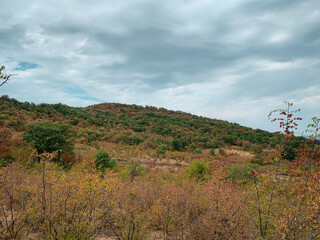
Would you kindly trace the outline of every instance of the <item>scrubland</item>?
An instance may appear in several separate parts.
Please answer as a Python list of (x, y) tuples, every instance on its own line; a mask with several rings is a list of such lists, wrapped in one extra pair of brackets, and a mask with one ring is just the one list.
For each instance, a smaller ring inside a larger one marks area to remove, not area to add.
[(105, 104), (82, 108), (74, 108), (63, 105), (21, 103), (4, 95), (1, 99), (0, 132), (0, 239), (200, 239), (320, 239), (320, 184), (319, 163), (320, 157), (319, 142), (314, 138), (318, 135), (319, 119), (315, 118), (310, 126), (309, 140), (293, 136), (291, 128), (298, 120), (286, 112), (279, 114), (285, 119), (294, 120), (289, 124), (279, 125), (284, 134), (275, 135), (259, 129), (255, 130), (219, 120), (198, 117), (190, 114), (134, 105)]

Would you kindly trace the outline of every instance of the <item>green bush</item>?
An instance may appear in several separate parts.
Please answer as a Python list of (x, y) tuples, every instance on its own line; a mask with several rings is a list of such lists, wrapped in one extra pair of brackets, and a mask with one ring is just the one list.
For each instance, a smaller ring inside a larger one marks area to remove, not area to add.
[(203, 181), (207, 179), (210, 168), (210, 164), (211, 163), (197, 160), (194, 160), (189, 166), (186, 170), (187, 177), (191, 179), (195, 179), (201, 181)]
[(221, 148), (219, 148), (219, 154), (223, 156), (227, 155), (226, 154), (225, 150), (224, 150)]
[(88, 143), (89, 143), (93, 142), (97, 140), (97, 136), (93, 133), (89, 133), (87, 137), (87, 139)]
[(183, 146), (181, 140), (179, 139), (173, 139), (171, 143), (171, 145), (173, 149), (178, 151), (182, 150)]
[(131, 145), (138, 145), (144, 141), (144, 140), (141, 136), (132, 134), (130, 135), (125, 134), (121, 134), (118, 139), (118, 142), (120, 142), (124, 144)]
[(156, 153), (158, 154), (156, 155), (161, 155), (165, 154), (168, 148), (166, 144), (160, 144), (157, 148)]
[(95, 157), (95, 163), (96, 169), (102, 172), (105, 172), (106, 169), (109, 168), (111, 169), (115, 167), (117, 163), (116, 160), (117, 159), (111, 159), (106, 151), (102, 150), (98, 152)]
[(192, 153), (192, 151), (193, 153), (196, 148), (197, 148), (195, 143), (193, 143), (189, 144), (189, 146), (187, 147), (187, 151)]
[(243, 184), (245, 184), (252, 180), (253, 178), (252, 172), (258, 170), (259, 166), (258, 164), (248, 164), (250, 165), (246, 165), (240, 166), (236, 165), (229, 167), (227, 167), (228, 175), (226, 178), (229, 179), (236, 181), (238, 181)]
[(195, 149), (194, 149), (193, 153), (198, 154), (202, 154), (202, 149), (198, 148), (197, 148)]
[(210, 151), (210, 155), (213, 156), (215, 156), (215, 148), (212, 148)]
[(219, 143), (217, 142), (211, 142), (210, 145), (210, 147), (214, 148), (218, 148), (219, 147)]
[(285, 143), (284, 145), (284, 149), (281, 153), (282, 158), (288, 160), (292, 161), (296, 158), (297, 154), (297, 153), (296, 149), (291, 145), (293, 144)]

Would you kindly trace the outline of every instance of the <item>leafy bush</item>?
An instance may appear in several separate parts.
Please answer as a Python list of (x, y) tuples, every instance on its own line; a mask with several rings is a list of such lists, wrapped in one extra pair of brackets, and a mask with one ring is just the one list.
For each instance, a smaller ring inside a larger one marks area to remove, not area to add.
[(87, 139), (88, 143), (90, 143), (96, 141), (97, 139), (96, 135), (93, 133), (88, 133)]
[(192, 152), (196, 154), (201, 154), (202, 153), (202, 149), (198, 148), (197, 148)]
[(229, 167), (227, 167), (228, 175), (226, 178), (229, 179), (236, 181), (238, 181), (243, 184), (245, 184), (252, 180), (253, 178), (252, 172), (258, 170), (259, 166), (258, 164), (251, 164), (247, 165), (241, 166), (236, 165)]
[(144, 140), (141, 136), (137, 135), (132, 135), (134, 134), (129, 135), (125, 134), (121, 134), (119, 138), (118, 137), (118, 141), (124, 144), (133, 145), (138, 145), (144, 141)]
[(95, 165), (98, 170), (102, 172), (105, 172), (106, 168), (110, 168), (111, 169), (115, 167), (117, 163), (116, 160), (117, 159), (111, 159), (106, 151), (102, 150), (98, 152), (95, 157)]
[(208, 178), (207, 174), (209, 173), (210, 168), (210, 164), (211, 163), (197, 160), (194, 160), (189, 166), (186, 170), (187, 177), (191, 179), (194, 179), (202, 181), (206, 180)]
[(225, 150), (224, 150), (221, 148), (219, 148), (219, 154), (223, 156), (227, 155), (226, 154)]
[(297, 151), (292, 144), (286, 143), (284, 144), (284, 148), (282, 152), (281, 153), (282, 158), (288, 160), (292, 161), (296, 158), (297, 154)]
[(173, 139), (171, 143), (172, 148), (175, 150), (179, 151), (181, 150), (183, 146), (181, 140), (179, 139)]
[(215, 148), (212, 148), (210, 151), (210, 155), (213, 156), (215, 156)]
[(156, 153), (158, 154), (156, 155), (161, 155), (165, 154), (168, 148), (166, 144), (160, 144), (157, 148)]

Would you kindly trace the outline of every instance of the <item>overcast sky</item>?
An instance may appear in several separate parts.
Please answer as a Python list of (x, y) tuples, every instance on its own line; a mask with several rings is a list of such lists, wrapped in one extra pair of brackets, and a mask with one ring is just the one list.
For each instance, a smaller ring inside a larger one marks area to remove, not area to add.
[(90, 0), (48, 0), (44, 1), (8, 0), (0, 0), (0, 65), (6, 65), (6, 73), (16, 73), (9, 83), (0, 88), (0, 95), (6, 94), (21, 101), (55, 103), (59, 102), (73, 106), (85, 106), (98, 103), (109, 102), (156, 106), (239, 123), (246, 126), (273, 131), (278, 129), (278, 125), (269, 123), (267, 116), (271, 110), (282, 107), (284, 100), (292, 101), (297, 108), (302, 108), (300, 115), (304, 120), (298, 131), (302, 131), (313, 115), (320, 117), (320, 0), (314, 0), (160, 0), (128, 0), (124, 1)]

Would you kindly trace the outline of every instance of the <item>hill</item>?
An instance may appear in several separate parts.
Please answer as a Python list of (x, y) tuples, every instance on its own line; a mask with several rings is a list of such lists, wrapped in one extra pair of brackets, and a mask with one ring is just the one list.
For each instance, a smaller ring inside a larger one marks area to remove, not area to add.
[[(45, 119), (71, 124), (76, 129), (77, 135), (77, 141), (87, 141), (88, 143), (98, 141), (105, 141), (130, 145), (142, 145), (146, 148), (157, 149), (160, 145), (164, 148), (180, 151), (186, 151), (193, 152), (197, 149), (207, 149), (223, 147), (227, 145), (233, 145), (243, 147), (247, 150), (261, 148), (273, 147), (281, 141), (281, 136), (277, 136), (272, 133), (258, 129), (253, 129), (241, 126), (235, 123), (230, 123), (226, 121), (201, 117), (187, 113), (148, 106), (129, 105), (114, 103), (106, 103), (84, 107), (72, 107), (62, 104), (37, 104), (26, 102), (21, 102), (3, 95), (0, 99), (1, 121), (6, 123), (13, 131), (25, 131), (28, 123)], [(298, 145), (304, 138), (299, 138)]]

